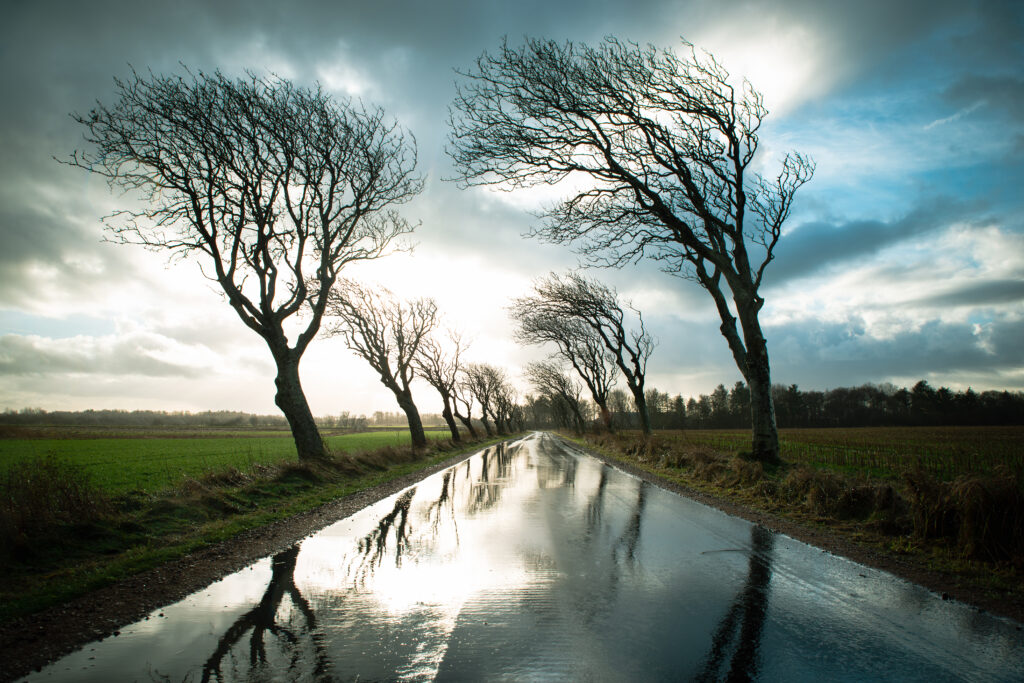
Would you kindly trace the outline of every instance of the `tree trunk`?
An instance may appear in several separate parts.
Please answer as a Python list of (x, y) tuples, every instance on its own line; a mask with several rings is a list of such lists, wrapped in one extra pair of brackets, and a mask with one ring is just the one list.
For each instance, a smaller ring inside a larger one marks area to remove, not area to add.
[(463, 416), (456, 412), (455, 415), (466, 427), (472, 439), (477, 439), (479, 435), (472, 423), (471, 417)]
[(275, 402), (287, 419), (295, 442), (299, 460), (316, 460), (328, 457), (328, 453), (325, 447), (300, 384), (299, 373), (299, 358), (286, 351), (274, 354), (278, 372), (275, 382), (277, 389)]
[(442, 415), (450, 430), (452, 440), (456, 442), (461, 441), (461, 438), (457, 424), (456, 424), (448, 397), (443, 395), (442, 397), (444, 406), (443, 408)]
[(612, 415), (607, 406), (607, 402), (598, 404), (602, 421), (604, 424), (608, 432), (614, 432), (612, 417)]
[(760, 354), (748, 349), (748, 373), (746, 379), (750, 389), (752, 433), (752, 446), (753, 456), (758, 460), (769, 463), (776, 463), (780, 461), (778, 434), (771, 385), (769, 364), (766, 350), (762, 341)]
[(768, 463), (780, 463), (780, 454), (776, 418), (771, 386), (770, 367), (766, 341), (761, 331), (756, 311), (740, 310), (740, 317), (746, 344), (746, 366), (744, 374), (750, 391), (750, 399), (752, 430), (752, 454), (755, 459)]
[(486, 415), (482, 415), (481, 419), (481, 423), (483, 424), (487, 438), (493, 436), (493, 431), (487, 418)]
[(585, 432), (585, 422), (578, 405), (570, 403), (574, 419), (576, 423), (576, 434), (582, 434)]
[(750, 390), (750, 403), (752, 430), (752, 454), (755, 459), (768, 463), (780, 462), (778, 436), (771, 386), (770, 368), (766, 342), (759, 323), (758, 317), (763, 301), (752, 287), (730, 281), (729, 285), (733, 292), (733, 298), (743, 335), (741, 340), (736, 326), (737, 318), (732, 315), (717, 278), (710, 278), (704, 275), (701, 282), (714, 299), (722, 322), (720, 330), (727, 341), (737, 366), (743, 375)]
[(633, 395), (638, 412), (642, 433), (646, 436), (650, 436), (652, 432), (651, 422), (644, 392), (642, 387), (632, 385), (629, 387)]
[(411, 394), (408, 390), (395, 392), (397, 401), (399, 405), (406, 414), (411, 436), (412, 444), (414, 448), (423, 448), (427, 446), (427, 441), (419, 412), (412, 399)]

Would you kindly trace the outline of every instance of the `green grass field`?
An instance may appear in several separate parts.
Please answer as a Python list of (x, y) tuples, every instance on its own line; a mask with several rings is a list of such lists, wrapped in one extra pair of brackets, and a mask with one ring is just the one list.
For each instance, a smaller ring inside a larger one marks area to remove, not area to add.
[[(227, 433), (215, 431), (183, 431), (172, 438), (166, 436), (167, 431), (125, 430), (121, 438), (112, 438), (113, 431), (106, 429), (104, 438), (90, 438), (79, 431), (69, 431), (64, 438), (0, 438), (0, 469), (5, 469), (15, 463), (33, 458), (51, 456), (78, 464), (93, 483), (110, 495), (115, 496), (131, 491), (153, 493), (177, 486), (185, 479), (231, 468), (247, 471), (257, 464), (272, 464), (296, 459), (295, 445), (288, 432), (234, 430)], [(409, 432), (396, 430), (325, 436), (328, 445), (334, 452), (352, 452), (410, 444)], [(427, 431), (428, 438), (445, 438), (447, 431)]]
[[(907, 470), (921, 469), (941, 480), (950, 480), (962, 475), (990, 473), (1000, 466), (1012, 471), (1024, 467), (1024, 426), (999, 426), (995, 427), (905, 427), (786, 429), (780, 430), (781, 457), (783, 461), (883, 478), (898, 478)], [(750, 430), (691, 430), (682, 432), (668, 432), (685, 441), (708, 446), (716, 450), (727, 452), (750, 451)]]

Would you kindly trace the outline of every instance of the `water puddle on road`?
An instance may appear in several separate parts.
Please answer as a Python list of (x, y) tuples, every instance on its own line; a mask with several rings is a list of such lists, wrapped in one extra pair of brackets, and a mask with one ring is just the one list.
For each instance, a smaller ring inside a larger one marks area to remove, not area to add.
[(25, 679), (50, 681), (607, 680), (978, 680), (1020, 681), (1024, 665), (1024, 635), (1019, 624), (980, 612), (878, 571), (861, 566), (643, 482), (606, 465), (550, 435), (537, 434), (490, 448), (310, 537), (128, 627), (119, 636), (91, 644)]

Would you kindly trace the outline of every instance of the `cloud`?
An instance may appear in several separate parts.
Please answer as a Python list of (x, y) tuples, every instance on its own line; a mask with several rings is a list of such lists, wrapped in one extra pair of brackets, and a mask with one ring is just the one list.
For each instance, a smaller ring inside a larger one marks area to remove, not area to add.
[(903, 306), (910, 307), (930, 306), (937, 307), (969, 306), (971, 307), (1010, 304), (1024, 301), (1024, 279), (1001, 279), (967, 284), (948, 292), (906, 302)]
[(916, 208), (896, 221), (860, 220), (837, 224), (823, 221), (813, 221), (802, 224), (784, 236), (776, 249), (776, 259), (768, 268), (766, 277), (769, 285), (778, 285), (789, 280), (814, 274), (845, 263), (870, 257), (897, 243), (942, 230), (968, 216), (977, 216), (979, 207), (956, 202), (946, 198), (934, 198), (929, 201), (920, 203)]
[(962, 77), (947, 89), (944, 94), (945, 98), (952, 103), (971, 110), (984, 106), (1004, 117), (1011, 124), (1018, 128), (1024, 117), (1024, 79), (1014, 75), (970, 74)]
[(154, 335), (138, 334), (98, 337), (75, 337), (60, 339), (8, 334), (0, 337), (0, 375), (51, 375), (62, 374), (85, 375), (139, 375), (149, 377), (200, 377), (206, 369), (161, 359), (161, 355), (172, 354), (175, 350), (168, 341)]
[(1018, 341), (1024, 337), (1024, 321), (1001, 318), (983, 325), (929, 321), (915, 330), (906, 330), (885, 338), (873, 337), (861, 319), (831, 323), (811, 320), (766, 328), (776, 381), (821, 387), (821, 378), (827, 377), (829, 386), (852, 386), (870, 382), (895, 381), (900, 378), (914, 378), (956, 376), (976, 386), (1013, 387), (1012, 378), (1019, 378), (1024, 368), (1024, 347)]

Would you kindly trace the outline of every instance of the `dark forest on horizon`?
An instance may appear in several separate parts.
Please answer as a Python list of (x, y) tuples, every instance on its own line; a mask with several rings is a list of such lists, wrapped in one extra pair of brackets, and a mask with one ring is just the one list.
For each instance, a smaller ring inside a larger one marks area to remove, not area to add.
[[(909, 389), (887, 384), (805, 391), (794, 385), (773, 385), (773, 392), (779, 428), (808, 428), (894, 426), (967, 426), (1024, 424), (1024, 392), (954, 390), (944, 387), (935, 388), (922, 379)], [(169, 427), (259, 428), (286, 429), (288, 424), (283, 415), (254, 414), (241, 411), (175, 411), (92, 409), (77, 411), (48, 411), (38, 407), (0, 412), (0, 426)], [(713, 392), (686, 399), (651, 388), (646, 393), (653, 428), (662, 429), (741, 429), (750, 427), (749, 392), (743, 382), (738, 382), (729, 390), (721, 383)], [(371, 416), (346, 412), (315, 418), (320, 427), (359, 431), (375, 427), (404, 425), (404, 414), (377, 410)], [(635, 408), (624, 390), (613, 390), (608, 404), (618, 427), (632, 427), (637, 421)], [(544, 399), (527, 394), (521, 403), (527, 426), (544, 427), (554, 425)], [(441, 415), (423, 414), (424, 426), (443, 426)]]

